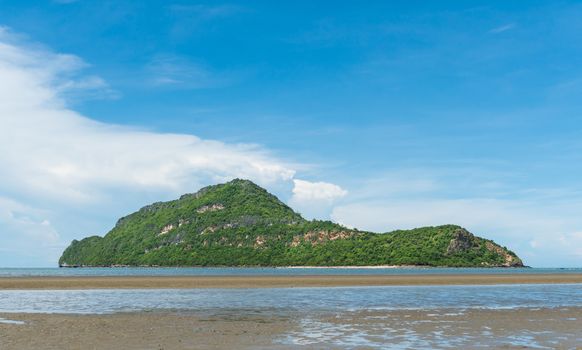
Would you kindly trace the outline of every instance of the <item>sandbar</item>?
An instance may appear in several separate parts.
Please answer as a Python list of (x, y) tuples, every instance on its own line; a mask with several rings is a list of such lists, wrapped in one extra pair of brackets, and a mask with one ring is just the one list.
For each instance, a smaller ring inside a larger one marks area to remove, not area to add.
[(578, 273), (550, 274), (478, 274), (382, 275), (333, 275), (283, 276), (117, 276), (95, 277), (8, 277), (0, 278), (0, 290), (31, 289), (56, 289), (60, 290), (83, 289), (182, 289), (205, 288), (279, 288), (312, 287), (378, 286), (419, 285), (480, 285), (503, 284), (565, 284), (582, 283), (582, 274)]

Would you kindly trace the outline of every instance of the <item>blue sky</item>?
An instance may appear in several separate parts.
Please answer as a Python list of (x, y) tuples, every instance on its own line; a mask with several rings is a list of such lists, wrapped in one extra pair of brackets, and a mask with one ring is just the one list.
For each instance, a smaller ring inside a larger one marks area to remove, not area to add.
[(152, 201), (171, 199), (202, 186), (244, 176), (268, 188), (307, 217), (329, 218), (346, 225), (383, 232), (399, 228), (456, 223), (515, 250), (531, 266), (582, 266), (582, 184), (578, 175), (582, 169), (582, 44), (580, 40), (582, 3), (571, 1), (501, 1), (365, 2), (290, 2), (44, 1), (0, 1), (0, 149), (0, 248), (0, 266), (53, 266), (63, 248), (73, 239), (109, 231), (116, 219)]

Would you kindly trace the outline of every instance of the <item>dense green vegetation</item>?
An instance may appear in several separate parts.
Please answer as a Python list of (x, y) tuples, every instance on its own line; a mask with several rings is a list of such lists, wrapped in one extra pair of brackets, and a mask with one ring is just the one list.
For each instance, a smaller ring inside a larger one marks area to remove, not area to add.
[(307, 221), (264, 189), (249, 181), (236, 179), (225, 184), (206, 187), (193, 194), (188, 194), (175, 201), (155, 203), (119, 220), (115, 227), (104, 237), (92, 236), (72, 243), (64, 252), (58, 263), (63, 266), (101, 266), (124, 265), (170, 266), (302, 266), (383, 265), (468, 266), (522, 266), (521, 260), (512, 252), (495, 244), (491, 241), (476, 237), (459, 226), (449, 225), (380, 234), (355, 230), (327, 221)]

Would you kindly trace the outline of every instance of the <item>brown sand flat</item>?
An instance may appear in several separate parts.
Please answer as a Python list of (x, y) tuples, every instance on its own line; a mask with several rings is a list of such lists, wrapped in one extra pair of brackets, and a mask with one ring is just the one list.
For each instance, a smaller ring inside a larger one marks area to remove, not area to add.
[(537, 308), (505, 310), (470, 310), (448, 309), (426, 310), (379, 310), (324, 314), (309, 311), (286, 314), (257, 314), (242, 310), (225, 313), (205, 315), (192, 312), (147, 312), (104, 315), (22, 314), (0, 314), (0, 318), (23, 321), (25, 324), (0, 324), (0, 349), (5, 350), (37, 349), (42, 350), (92, 349), (96, 350), (139, 349), (171, 350), (176, 349), (339, 349), (370, 348), (365, 345), (373, 345), (377, 348), (404, 348), (507, 349), (581, 349), (582, 339), (582, 308)]
[(0, 278), (0, 290), (13, 289), (120, 289), (175, 288), (179, 289), (200, 288), (257, 288), (328, 287), (351, 286), (427, 285), (478, 285), (501, 284), (544, 284), (567, 283), (582, 283), (582, 274), (460, 274), (458, 275), (331, 275), (289, 276), (131, 276), (85, 277), (26, 277)]
[(275, 347), (274, 340), (277, 335), (293, 330), (294, 324), (284, 317), (232, 317), (228, 318), (212, 316), (207, 317), (190, 314), (172, 313), (130, 313), (128, 314), (92, 315), (41, 314), (0, 314), (0, 318), (25, 321), (25, 324), (0, 324), (0, 349), (5, 350), (153, 350), (190, 349), (287, 349), (287, 346)]

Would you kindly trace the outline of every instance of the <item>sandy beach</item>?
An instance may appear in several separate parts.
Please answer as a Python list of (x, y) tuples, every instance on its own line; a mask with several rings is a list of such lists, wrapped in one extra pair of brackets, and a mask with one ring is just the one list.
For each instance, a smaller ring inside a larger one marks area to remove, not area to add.
[[(287, 349), (299, 347), (309, 349), (334, 348), (355, 348), (351, 339), (362, 339), (387, 346), (418, 345), (425, 344), (432, 347), (518, 349), (537, 348), (576, 349), (582, 341), (579, 331), (582, 327), (582, 308), (537, 309), (493, 310), (426, 310), (362, 311), (339, 314), (312, 314), (268, 315), (239, 312), (208, 315), (201, 315), (189, 312), (134, 313), (103, 315), (23, 314), (0, 314), (0, 318), (23, 321), (24, 324), (0, 324), (0, 338), (2, 350), (31, 349), (55, 350), (60, 349), (153, 349), (158, 350), (185, 349)], [(330, 333), (329, 329), (342, 330)]]
[(421, 275), (318, 275), (302, 276), (123, 276), (93, 277), (20, 277), (0, 278), (0, 290), (15, 289), (133, 289), (152, 288), (159, 289), (170, 288), (174, 289), (205, 288), (281, 288), (304, 287), (367, 286), (414, 285), (478, 285), (501, 284), (542, 284), (565, 283), (582, 283), (582, 274), (497, 274)]

